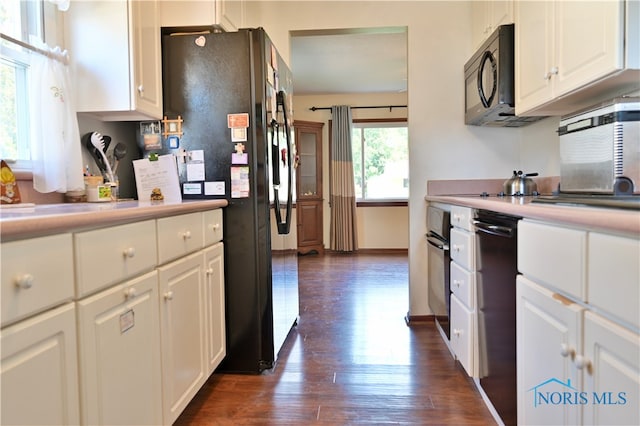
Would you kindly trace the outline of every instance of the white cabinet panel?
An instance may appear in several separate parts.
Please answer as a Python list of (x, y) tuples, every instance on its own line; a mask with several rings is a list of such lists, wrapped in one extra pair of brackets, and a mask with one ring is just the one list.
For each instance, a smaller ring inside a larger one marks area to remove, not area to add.
[(557, 294), (528, 280), (522, 276), (517, 277), (517, 378), (518, 400), (518, 424), (545, 425), (580, 424), (580, 406), (569, 404), (550, 404), (541, 399), (548, 392), (564, 392), (568, 386), (579, 392), (582, 387), (581, 375), (572, 360), (581, 352), (582, 340), (580, 330), (582, 310), (580, 306)]
[(203, 213), (192, 213), (188, 214), (157, 219), (158, 250), (158, 259), (160, 264), (162, 264), (200, 249), (204, 247), (203, 217)]
[(223, 213), (222, 209), (217, 209), (215, 210), (207, 211), (203, 213), (204, 219), (204, 245), (205, 247), (216, 243), (223, 240)]
[(165, 424), (172, 424), (197, 392), (208, 377), (208, 369), (206, 363), (206, 316), (203, 254), (199, 252), (158, 268), (160, 288), (160, 311), (163, 383), (163, 420)]
[(473, 270), (475, 263), (475, 234), (454, 228), (450, 231), (450, 249), (451, 259), (466, 269)]
[(474, 313), (467, 309), (464, 305), (455, 295), (451, 295), (451, 335), (450, 340), (453, 351), (461, 364), (470, 376), (475, 375), (474, 362), (474, 339), (473, 319)]
[(78, 302), (80, 368), (82, 403), (82, 423), (92, 425), (157, 425), (162, 423), (161, 374), (157, 271), (153, 271), (125, 283), (118, 285)]
[(1, 364), (0, 380), (1, 386), (1, 424), (6, 425), (28, 424), (35, 425), (66, 425), (79, 423), (79, 404), (76, 339), (75, 307), (73, 302), (5, 328), (0, 332)]
[(586, 267), (585, 263), (586, 255), (587, 232), (533, 222), (525, 220), (518, 223), (518, 271), (538, 282), (546, 284), (584, 301), (586, 293)]
[(208, 248), (204, 250), (205, 262), (205, 271), (207, 326), (207, 351), (208, 373), (212, 373), (217, 367), (226, 355), (225, 306), (224, 275), (224, 269), (223, 244), (219, 243), (214, 246)]
[(76, 107), (78, 111), (91, 113), (103, 120), (116, 121), (162, 119), (162, 89), (160, 43), (160, 32), (158, 2), (154, 0), (93, 0), (89, 1), (73, 1), (65, 16), (65, 46), (71, 53), (71, 68), (76, 88)]
[(78, 297), (84, 296), (113, 284), (121, 282), (138, 274), (152, 270), (157, 264), (157, 242), (154, 219), (128, 224), (74, 234), (75, 246), (75, 261)]
[(71, 233), (52, 236), (2, 243), (1, 255), (1, 320), (3, 326), (64, 302), (72, 299), (74, 294), (73, 257), (73, 247)]
[(454, 262), (451, 262), (450, 273), (450, 286), (451, 290), (460, 300), (460, 301), (470, 309), (474, 309), (476, 305), (474, 301), (475, 277), (475, 273), (464, 269)]
[(637, 406), (640, 395), (640, 340), (639, 336), (587, 310), (585, 314), (584, 327), (584, 370), (585, 384), (584, 389), (589, 398), (589, 404), (584, 404), (584, 424), (615, 425), (640, 425), (640, 411)]
[(472, 223), (474, 210), (467, 207), (457, 206), (453, 205), (455, 206), (451, 206), (451, 213), (450, 217), (451, 225), (468, 231), (474, 231), (473, 225)]
[(161, 8), (161, 26), (166, 27), (203, 26), (209, 27), (212, 26), (220, 29), (224, 31), (232, 32), (244, 26), (245, 6), (245, 0), (163, 0), (160, 2)]
[(628, 238), (590, 232), (588, 240), (589, 245), (588, 256), (588, 303), (630, 324), (636, 328), (640, 328), (640, 241), (636, 238)]

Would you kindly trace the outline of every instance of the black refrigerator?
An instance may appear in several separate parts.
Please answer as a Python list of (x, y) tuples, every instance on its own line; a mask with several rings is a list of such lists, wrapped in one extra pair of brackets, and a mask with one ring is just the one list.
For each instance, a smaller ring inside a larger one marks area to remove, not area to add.
[(182, 199), (228, 199), (228, 206), (224, 210), (224, 258), (227, 355), (217, 371), (244, 373), (259, 373), (274, 366), (280, 349), (299, 316), (297, 248), (288, 248), (296, 239), (291, 226), (295, 189), (295, 147), (292, 130), (292, 74), (262, 28), (246, 29), (231, 33), (211, 33), (194, 29), (164, 29), (162, 39), (163, 94), (164, 116), (175, 125), (163, 139), (166, 149), (177, 156)]

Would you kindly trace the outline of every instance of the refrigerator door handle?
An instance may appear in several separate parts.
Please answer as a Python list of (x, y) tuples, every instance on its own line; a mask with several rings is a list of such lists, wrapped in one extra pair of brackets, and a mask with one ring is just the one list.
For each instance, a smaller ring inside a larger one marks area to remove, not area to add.
[[(277, 102), (277, 106), (282, 106), (284, 126), (284, 131), (287, 143), (287, 155), (286, 159), (288, 188), (285, 220), (283, 222), (281, 215), (278, 194), (278, 189), (274, 187), (274, 191), (275, 211), (279, 234), (285, 235), (290, 233), (290, 228), (292, 215), (293, 195), (293, 179), (292, 144), (286, 108), (285, 96), (284, 91), (279, 91), (276, 98)], [(277, 164), (279, 158), (276, 146), (273, 155), (275, 165), (274, 167), (279, 169), (279, 164)]]

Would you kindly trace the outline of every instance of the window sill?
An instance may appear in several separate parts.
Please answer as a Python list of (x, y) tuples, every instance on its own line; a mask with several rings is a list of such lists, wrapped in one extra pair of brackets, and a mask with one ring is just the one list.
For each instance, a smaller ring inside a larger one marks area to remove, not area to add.
[(356, 203), (357, 207), (404, 207), (408, 206), (408, 200), (374, 200), (376, 201), (370, 200), (358, 200)]

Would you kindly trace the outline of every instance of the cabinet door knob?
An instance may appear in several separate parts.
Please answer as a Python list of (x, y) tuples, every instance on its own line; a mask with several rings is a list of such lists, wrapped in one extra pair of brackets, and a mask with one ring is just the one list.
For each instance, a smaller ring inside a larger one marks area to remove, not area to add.
[(459, 288), (461, 284), (461, 281), (459, 280), (455, 280), (453, 281), (455, 286)]
[(208, 275), (212, 275), (213, 273), (213, 269), (211, 268), (207, 268), (206, 270), (206, 274)]
[(570, 356), (573, 358), (575, 354), (575, 352), (568, 344), (564, 343), (562, 343), (560, 352), (561, 356), (566, 357)]
[(190, 239), (191, 237), (192, 236), (190, 231), (187, 231), (183, 233), (183, 239), (186, 240)]
[(125, 298), (129, 299), (130, 298), (134, 298), (136, 295), (136, 289), (133, 287), (129, 288), (124, 291)]
[(16, 287), (23, 289), (29, 289), (33, 286), (34, 278), (31, 274), (26, 273), (18, 276), (15, 279), (15, 283)]
[(220, 224), (218, 223), (212, 225), (212, 230), (215, 231), (219, 230), (220, 228)]
[(576, 368), (580, 370), (585, 369), (585, 368), (589, 370), (590, 368), (590, 363), (588, 359), (582, 355), (577, 355), (575, 358), (575, 364)]
[(457, 336), (461, 335), (463, 330), (459, 329), (454, 329), (453, 332), (453, 334)]
[(129, 247), (123, 251), (123, 255), (124, 257), (133, 258), (135, 255), (135, 250), (133, 247)]
[(141, 85), (139, 85), (137, 89), (139, 93), (139, 94), (143, 94), (144, 92), (144, 87), (141, 83)]
[(169, 291), (164, 294), (165, 301), (166, 300), (173, 300), (173, 298), (174, 296), (172, 291)]
[(461, 250), (461, 246), (457, 245), (454, 244), (453, 246), (453, 250), (457, 252), (460, 252)]

